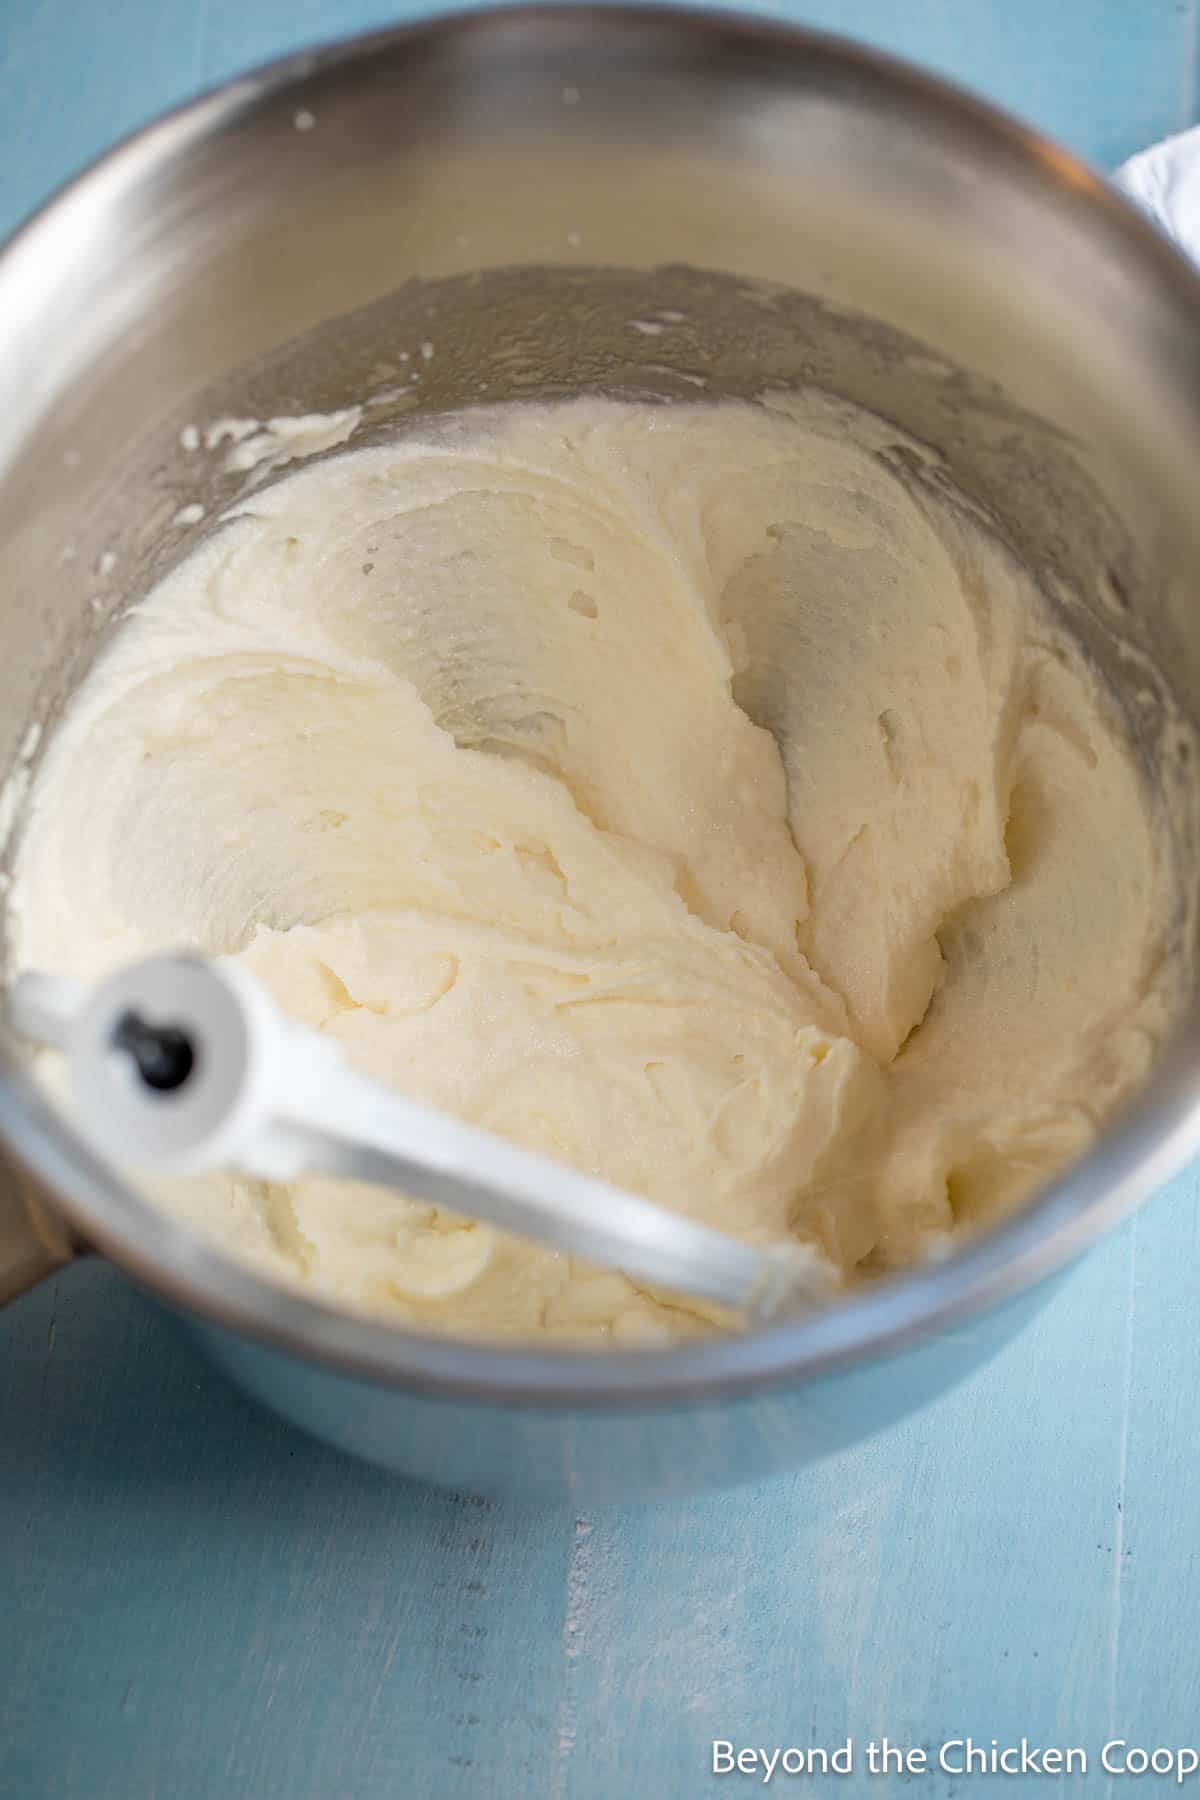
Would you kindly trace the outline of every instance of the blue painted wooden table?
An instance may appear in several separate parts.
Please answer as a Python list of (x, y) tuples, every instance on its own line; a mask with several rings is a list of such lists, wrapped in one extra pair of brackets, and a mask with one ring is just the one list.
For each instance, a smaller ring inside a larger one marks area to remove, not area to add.
[[(1086, 1748), (1092, 1772), (1067, 1784), (1083, 1794), (1124, 1793), (1130, 1780), (1095, 1767), (1107, 1738), (1149, 1748), (1200, 1744), (1196, 1487), (1200, 1476), (1200, 1171), (1183, 1178), (1088, 1260), (1033, 1329), (978, 1380), (881, 1439), (798, 1477), (685, 1507), (568, 1517), (474, 1505), (410, 1488), (308, 1443), (230, 1391), (109, 1267), (83, 1262), (0, 1316), (0, 1796), (26, 1800), (393, 1800), (422, 1795), (582, 1800), (751, 1790), (759, 1775), (712, 1775), (712, 1740), (767, 1746), (856, 1743), (856, 1772), (828, 1783), (775, 1774), (773, 1788), (886, 1796), (900, 1779), (865, 1773), (869, 1740), (932, 1748), (954, 1738)], [(0, 227), (7, 228), (87, 157), (161, 107), (257, 58), (394, 16), (394, 6), (347, 0), (0, 0)], [(974, 83), (1105, 164), (1196, 117), (1199, 0), (787, 0), (787, 12), (874, 39)], [(905, 1793), (949, 1796), (989, 1782), (936, 1772), (907, 1779)], [(1048, 1792), (1054, 1782), (1028, 1774), (996, 1778), (1008, 1794)]]

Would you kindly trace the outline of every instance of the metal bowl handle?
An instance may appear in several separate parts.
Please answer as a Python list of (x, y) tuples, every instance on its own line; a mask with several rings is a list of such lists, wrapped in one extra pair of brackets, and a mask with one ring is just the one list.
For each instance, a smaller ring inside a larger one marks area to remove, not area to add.
[(7, 1303), (71, 1259), (78, 1249), (66, 1227), (34, 1188), (29, 1177), (4, 1156), (0, 1160), (0, 1306)]

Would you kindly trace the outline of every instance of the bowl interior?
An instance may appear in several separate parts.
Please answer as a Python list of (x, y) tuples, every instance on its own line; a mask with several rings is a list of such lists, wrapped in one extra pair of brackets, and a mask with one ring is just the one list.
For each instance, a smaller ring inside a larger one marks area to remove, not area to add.
[[(1169, 699), (1200, 725), (1200, 517), (1189, 472), (1200, 443), (1200, 285), (1157, 237), (1074, 161), (935, 83), (832, 41), (711, 15), (537, 8), (418, 26), (277, 66), (183, 110), (108, 158), (31, 223), (0, 259), (0, 493), (0, 763), (11, 770), (0, 822), (9, 832), (38, 753), (29, 727), (49, 728), (116, 620), (240, 492), (245, 477), (193, 447), (189, 426), (363, 407), (354, 444), (371, 442), (422, 411), (591, 391), (673, 403), (813, 384), (870, 409), (930, 450), (927, 480), (948, 480), (988, 512), (1122, 695), (1153, 779), (1175, 789), (1189, 856), (1196, 822), (1191, 768), (1163, 746)], [(1192, 1088), (1182, 1075), (1162, 1083), (1107, 1184), (1122, 1191), (1191, 1120)], [(99, 1239), (126, 1251), (128, 1234), (109, 1215), (120, 1191), (77, 1158), (51, 1176)], [(1038, 1228), (1045, 1240), (1098, 1197), (1086, 1170), (1073, 1176)], [(968, 1288), (909, 1279), (908, 1323)], [(139, 1220), (151, 1257), (206, 1258)]]

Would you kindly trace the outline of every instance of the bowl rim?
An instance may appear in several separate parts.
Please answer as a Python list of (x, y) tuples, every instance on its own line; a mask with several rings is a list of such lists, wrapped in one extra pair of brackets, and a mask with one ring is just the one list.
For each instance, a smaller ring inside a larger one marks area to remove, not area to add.
[[(823, 1311), (742, 1334), (707, 1338), (660, 1350), (538, 1348), (421, 1333), (371, 1316), (351, 1314), (258, 1275), (148, 1202), (86, 1152), (13, 1059), (0, 1055), (0, 1139), (81, 1237), (168, 1303), (204, 1323), (306, 1361), (420, 1393), (531, 1406), (647, 1406), (695, 1402), (813, 1378), (910, 1346), (1047, 1278), (1178, 1171), (1200, 1147), (1200, 1005), (1193, 1004), (1143, 1094), (1102, 1134), (1093, 1148), (1018, 1214), (967, 1241), (950, 1255), (879, 1281)], [(820, 58), (936, 112), (941, 122), (974, 134), (982, 152), (1004, 152), (1047, 188), (1093, 210), (1152, 274), (1200, 317), (1200, 275), (1158, 229), (1085, 162), (976, 96), (901, 59), (843, 37), (754, 15), (671, 4), (552, 4), (508, 5), (441, 14), (332, 40), (275, 58), (181, 103), (118, 141), (29, 215), (0, 248), (0, 307), (17, 262), (39, 255), (39, 240), (73, 211), (85, 215), (111, 185), (134, 182), (161, 160), (221, 135), (243, 116), (290, 94), (299, 102), (310, 77), (441, 42), (534, 30), (571, 42), (582, 65), (599, 29), (676, 34), (691, 49), (765, 53), (781, 68)]]

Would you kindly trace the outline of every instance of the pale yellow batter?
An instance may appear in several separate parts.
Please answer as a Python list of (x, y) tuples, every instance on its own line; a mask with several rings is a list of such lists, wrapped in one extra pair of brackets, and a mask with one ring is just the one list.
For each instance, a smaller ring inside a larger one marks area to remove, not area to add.
[[(815, 1240), (846, 1278), (936, 1252), (950, 1230), (1012, 1207), (1087, 1142), (1143, 1073), (1166, 1021), (1164, 947), (1172, 872), (1131, 754), (1095, 681), (1045, 617), (1032, 585), (967, 509), (913, 474), (915, 452), (876, 420), (812, 399), (665, 407), (586, 400), (485, 410), (432, 423), (390, 447), (347, 451), (258, 493), (136, 611), (76, 698), (37, 778), (15, 889), (17, 963), (88, 976), (153, 949), (190, 945), (243, 958), (292, 1012), (334, 1034), (364, 1068), (416, 1096), (748, 1238)], [(346, 1304), (463, 1332), (640, 1342), (704, 1327), (705, 1313), (383, 1191), (312, 1179), (286, 1187), (208, 1177), (163, 1188), (162, 1202), (261, 1267)]]

